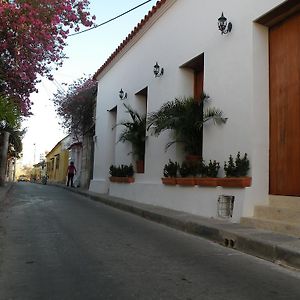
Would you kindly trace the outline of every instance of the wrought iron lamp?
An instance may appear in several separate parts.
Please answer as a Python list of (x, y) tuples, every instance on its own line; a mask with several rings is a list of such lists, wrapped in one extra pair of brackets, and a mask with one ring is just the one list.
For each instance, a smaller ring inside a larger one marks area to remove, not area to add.
[(218, 27), (221, 32), (221, 34), (227, 34), (227, 33), (231, 32), (232, 28), (232, 24), (231, 22), (227, 23), (227, 19), (224, 15), (222, 11), (222, 14), (220, 18), (218, 18)]
[(161, 68), (157, 62), (156, 63), (153, 68), (153, 70), (155, 77), (161, 77), (164, 73), (164, 68)]
[(119, 98), (122, 100), (127, 99), (127, 93), (122, 90), (122, 87), (121, 90), (119, 92)]

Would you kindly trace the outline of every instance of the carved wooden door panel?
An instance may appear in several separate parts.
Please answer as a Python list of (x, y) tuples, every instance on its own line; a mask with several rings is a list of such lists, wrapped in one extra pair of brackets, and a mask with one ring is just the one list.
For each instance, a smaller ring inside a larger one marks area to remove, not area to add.
[(270, 57), (270, 194), (300, 196), (300, 13), (297, 13), (286, 20), (270, 28), (269, 35)]

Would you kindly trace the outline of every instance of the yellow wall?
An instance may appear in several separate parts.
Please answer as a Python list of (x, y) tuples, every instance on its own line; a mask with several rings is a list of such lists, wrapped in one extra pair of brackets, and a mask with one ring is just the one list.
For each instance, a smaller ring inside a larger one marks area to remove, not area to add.
[(53, 182), (65, 184), (66, 182), (67, 171), (69, 156), (69, 150), (65, 149), (63, 149), (62, 144), (62, 142), (59, 142), (47, 155), (46, 157), (47, 167), (48, 180)]

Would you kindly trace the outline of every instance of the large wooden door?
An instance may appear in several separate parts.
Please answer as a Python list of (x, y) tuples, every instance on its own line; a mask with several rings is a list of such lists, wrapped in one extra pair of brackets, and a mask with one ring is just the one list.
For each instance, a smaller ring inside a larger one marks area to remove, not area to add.
[(270, 194), (300, 196), (300, 13), (297, 13), (286, 20), (270, 28), (269, 36), (270, 56)]

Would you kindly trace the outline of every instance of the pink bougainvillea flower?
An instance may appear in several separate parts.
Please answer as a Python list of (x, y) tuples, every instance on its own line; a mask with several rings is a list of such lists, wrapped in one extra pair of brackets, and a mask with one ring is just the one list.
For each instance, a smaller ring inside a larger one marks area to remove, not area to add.
[(54, 67), (61, 66), (65, 57), (63, 50), (66, 45), (66, 41), (70, 28), (74, 28), (78, 31), (81, 25), (88, 27), (93, 25), (94, 16), (90, 16), (88, 10), (89, 4), (89, 0), (41, 0), (37, 1), (27, 0), (14, 0), (8, 1), (0, 0), (0, 92), (18, 101), (24, 115), (29, 113), (31, 104), (29, 97), (31, 93), (36, 91), (35, 85), (40, 81), (37, 79), (38, 75), (47, 77), (51, 79), (51, 72)]

